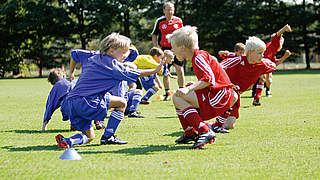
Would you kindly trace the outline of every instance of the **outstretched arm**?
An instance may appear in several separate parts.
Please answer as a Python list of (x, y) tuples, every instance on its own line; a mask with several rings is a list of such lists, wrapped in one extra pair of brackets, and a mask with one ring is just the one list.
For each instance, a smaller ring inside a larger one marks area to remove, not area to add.
[(157, 39), (157, 35), (154, 35), (153, 33), (152, 37), (153, 47), (159, 47), (158, 44)]
[(292, 53), (288, 50), (286, 50), (284, 54), (280, 59), (276, 60), (276, 64), (277, 66), (286, 60), (291, 54)]
[(277, 36), (281, 36), (284, 32), (291, 32), (292, 31), (290, 25), (287, 24), (279, 30), (276, 34)]
[(166, 62), (162, 60), (156, 69), (138, 69), (142, 72), (141, 73), (139, 77), (149, 76), (150, 75), (160, 72), (162, 68), (164, 63)]
[(196, 82), (188, 86), (183, 88), (179, 88), (176, 92), (176, 94), (178, 97), (182, 97), (188, 94), (193, 91), (200, 89), (202, 89), (210, 85), (210, 83), (205, 81), (200, 81)]

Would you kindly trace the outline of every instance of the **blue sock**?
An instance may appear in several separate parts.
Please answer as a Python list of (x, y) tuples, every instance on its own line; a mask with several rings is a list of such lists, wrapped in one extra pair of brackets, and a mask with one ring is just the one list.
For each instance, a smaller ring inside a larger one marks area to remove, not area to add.
[(85, 134), (81, 133), (77, 133), (79, 134), (76, 134), (73, 136), (69, 138), (65, 138), (66, 141), (70, 146), (82, 144), (86, 144), (88, 142), (88, 138)]
[(150, 97), (156, 93), (156, 90), (154, 88), (150, 88), (143, 98), (142, 99), (143, 101), (147, 101)]
[(116, 130), (117, 130), (118, 126), (123, 118), (124, 118), (124, 113), (120, 111), (115, 110), (111, 112), (108, 122), (107, 127), (106, 129), (105, 127), (104, 136), (108, 138), (109, 137), (115, 134)]
[(139, 104), (140, 104), (142, 95), (139, 93), (137, 93), (133, 95), (131, 104), (129, 108), (129, 111), (133, 111), (133, 112), (137, 111)]

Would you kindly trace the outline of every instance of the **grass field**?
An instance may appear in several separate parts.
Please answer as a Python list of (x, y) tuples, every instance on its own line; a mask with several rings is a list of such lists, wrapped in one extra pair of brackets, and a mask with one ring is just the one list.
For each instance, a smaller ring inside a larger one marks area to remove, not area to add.
[[(69, 122), (62, 122), (59, 110), (54, 114), (46, 132), (40, 133), (47, 95), (52, 87), (45, 79), (34, 79), (0, 80), (0, 179), (144, 179), (273, 179), (320, 179), (320, 71), (291, 71), (274, 74), (272, 89), (273, 97), (269, 98), (263, 97), (261, 107), (253, 107), (249, 92), (242, 94), (240, 116), (235, 130), (228, 134), (217, 134), (216, 143), (207, 146), (202, 150), (193, 150), (187, 149), (193, 144), (183, 145), (176, 145), (174, 142), (182, 133), (172, 102), (157, 101), (153, 96), (151, 105), (142, 105), (138, 108), (146, 118), (142, 119), (124, 118), (116, 134), (121, 139), (128, 140), (130, 144), (121, 146), (115, 145), (100, 146), (99, 141), (102, 131), (96, 131), (96, 138), (91, 144), (74, 147), (83, 159), (79, 161), (67, 161), (59, 160), (60, 156), (64, 151), (57, 148), (54, 136), (59, 133), (69, 137), (75, 133), (69, 131)], [(186, 80), (192, 80), (193, 76), (188, 76)], [(172, 81), (173, 86), (177, 83)]]

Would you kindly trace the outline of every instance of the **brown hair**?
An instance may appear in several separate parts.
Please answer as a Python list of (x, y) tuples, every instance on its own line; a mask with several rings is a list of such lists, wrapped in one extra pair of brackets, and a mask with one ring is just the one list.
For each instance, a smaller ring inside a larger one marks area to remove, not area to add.
[(149, 53), (151, 56), (155, 56), (155, 55), (159, 56), (164, 55), (164, 53), (160, 48), (154, 47), (152, 48), (151, 48)]

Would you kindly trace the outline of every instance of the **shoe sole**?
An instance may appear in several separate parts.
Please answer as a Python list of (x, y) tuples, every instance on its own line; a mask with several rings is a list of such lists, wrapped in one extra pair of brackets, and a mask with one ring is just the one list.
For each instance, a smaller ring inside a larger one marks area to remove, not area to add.
[(58, 148), (61, 149), (68, 149), (69, 148), (68, 145), (63, 144), (66, 143), (62, 141), (62, 135), (58, 134), (60, 135), (58, 135), (55, 137), (58, 144)]

